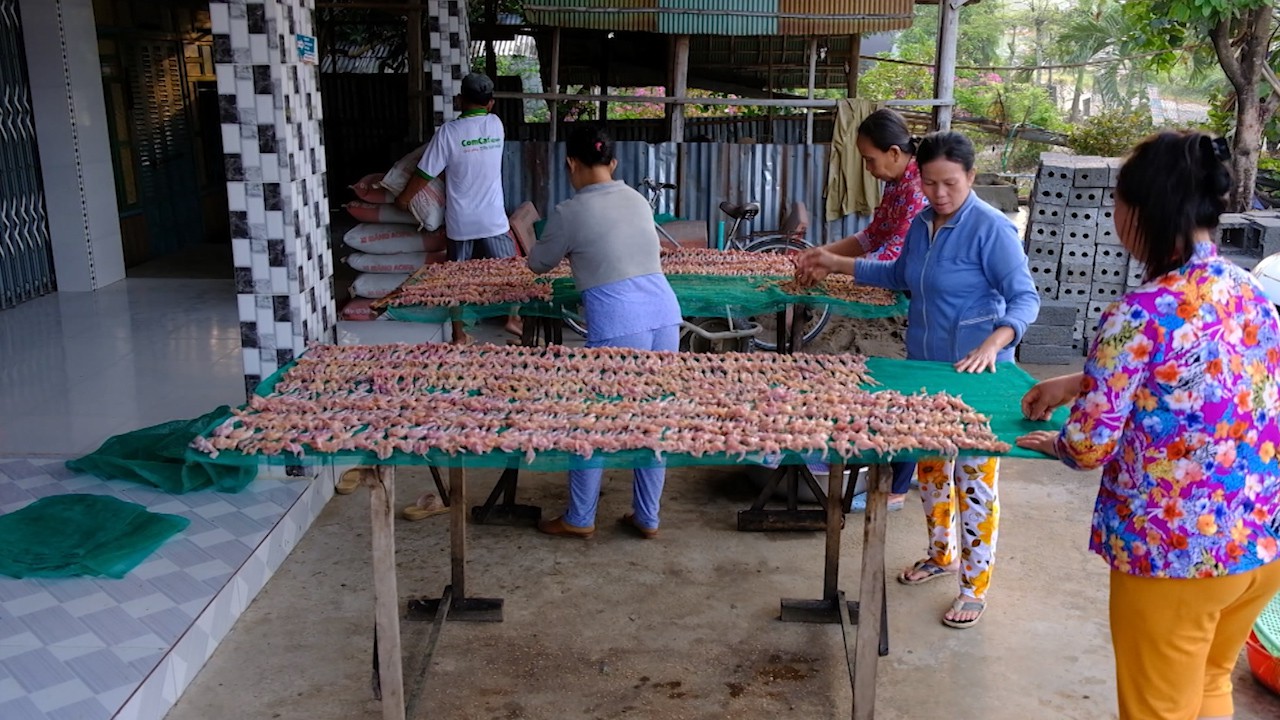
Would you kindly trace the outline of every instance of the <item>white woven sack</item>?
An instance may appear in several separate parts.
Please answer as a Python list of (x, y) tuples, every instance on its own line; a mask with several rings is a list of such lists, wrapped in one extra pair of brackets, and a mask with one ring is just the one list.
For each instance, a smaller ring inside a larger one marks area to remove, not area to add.
[(349, 266), (358, 271), (372, 273), (411, 273), (426, 264), (428, 253), (424, 252), (413, 252), (379, 255), (357, 252), (347, 256), (346, 261)]
[(446, 249), (446, 239), (442, 232), (425, 232), (410, 224), (360, 223), (343, 235), (343, 243), (360, 252), (381, 255), (404, 253), (437, 252)]
[(350, 295), (357, 297), (375, 299), (383, 297), (393, 291), (409, 278), (409, 273), (390, 274), (372, 273), (363, 273), (357, 276), (350, 289)]
[(379, 184), (394, 196), (398, 196), (403, 191), (421, 159), (428, 145), (424, 144), (401, 158), (384, 175)]
[(446, 198), (445, 184), (442, 177), (435, 177), (409, 201), (409, 211), (418, 221), (423, 229), (430, 231), (438, 230), (444, 223)]

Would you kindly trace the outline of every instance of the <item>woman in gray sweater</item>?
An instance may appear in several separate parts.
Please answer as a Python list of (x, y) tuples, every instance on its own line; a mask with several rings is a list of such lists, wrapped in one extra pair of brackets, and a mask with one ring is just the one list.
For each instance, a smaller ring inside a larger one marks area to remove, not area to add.
[[(612, 177), (617, 164), (612, 141), (602, 129), (585, 125), (576, 128), (567, 142), (567, 162), (575, 196), (555, 207), (527, 260), (530, 269), (537, 273), (546, 273), (567, 257), (586, 312), (588, 347), (625, 347), (643, 350), (677, 351), (681, 318), (679, 304), (660, 267), (660, 243), (649, 204), (640, 193)], [(539, 522), (539, 530), (552, 535), (588, 538), (595, 533), (595, 519), (603, 468), (597, 465), (569, 471), (569, 505), (563, 516)], [(633, 511), (620, 518), (623, 525), (647, 539), (657, 537), (659, 521), (658, 513), (665, 472), (661, 465), (634, 470)]]

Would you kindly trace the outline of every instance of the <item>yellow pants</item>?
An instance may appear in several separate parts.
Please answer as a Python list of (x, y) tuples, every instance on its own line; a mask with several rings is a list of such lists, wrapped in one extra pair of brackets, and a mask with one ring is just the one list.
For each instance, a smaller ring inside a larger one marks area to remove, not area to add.
[(1113, 570), (1110, 583), (1110, 622), (1115, 656), (1120, 720), (1192, 720), (1233, 714), (1231, 673), (1255, 619), (1280, 589), (1280, 561), (1246, 573), (1212, 578), (1178, 579), (1139, 577)]

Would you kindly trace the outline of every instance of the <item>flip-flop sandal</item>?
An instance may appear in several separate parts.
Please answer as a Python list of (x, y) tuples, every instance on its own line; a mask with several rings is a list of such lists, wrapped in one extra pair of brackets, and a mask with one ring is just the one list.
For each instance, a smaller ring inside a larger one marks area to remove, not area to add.
[(434, 493), (426, 493), (418, 498), (415, 503), (404, 508), (402, 512), (403, 519), (410, 521), (419, 521), (434, 516), (449, 513), (449, 507), (445, 506)]
[(659, 533), (659, 528), (647, 528), (640, 525), (637, 521), (633, 513), (629, 513), (622, 516), (619, 520), (619, 524), (631, 532), (646, 540), (658, 538)]
[(342, 495), (347, 495), (353, 493), (359, 488), (363, 481), (363, 475), (367, 468), (357, 467), (345, 471), (335, 485), (335, 493)]
[[(897, 576), (898, 582), (905, 585), (917, 585), (926, 583), (944, 576), (953, 574), (958, 571), (940, 566), (928, 558), (917, 562), (909, 569), (904, 571)], [(923, 577), (912, 578), (908, 576), (921, 572), (926, 573)]]
[(959, 629), (963, 629), (971, 627), (977, 624), (985, 611), (986, 605), (984, 600), (957, 598), (953, 603), (949, 611), (950, 613), (975, 612), (978, 614), (972, 619), (967, 621), (961, 621), (949, 619), (945, 614), (942, 618), (942, 623), (947, 626)]
[[(851, 504), (851, 510), (854, 512), (865, 512), (867, 504), (867, 493), (861, 493), (854, 497)], [(905, 498), (899, 499), (890, 499), (887, 504), (887, 509), (891, 512), (901, 511), (905, 505)]]

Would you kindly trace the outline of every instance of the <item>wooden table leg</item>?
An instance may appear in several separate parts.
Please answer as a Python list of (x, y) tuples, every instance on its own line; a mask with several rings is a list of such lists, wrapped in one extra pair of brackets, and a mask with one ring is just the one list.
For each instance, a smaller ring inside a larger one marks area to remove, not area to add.
[(405, 720), (405, 699), (402, 660), (394, 536), (394, 465), (378, 465), (375, 472), (364, 473), (370, 492), (372, 559), (374, 573), (375, 617), (383, 720)]
[(826, 538), (823, 592), (823, 599), (832, 602), (839, 601), (839, 573), (843, 512), (843, 505), (841, 501), (843, 493), (844, 463), (834, 463), (829, 466), (828, 485), (826, 500)]
[(887, 465), (878, 464), (870, 467), (870, 472), (859, 592), (853, 687), (853, 703), (852, 716), (854, 720), (869, 720), (874, 719), (877, 669), (880, 650), (885, 597), (885, 545), (887, 525), (887, 496), (892, 475)]
[(466, 536), (467, 513), (466, 502), (466, 473), (464, 467), (452, 466), (449, 471), (451, 499), (450, 503), (451, 547), (451, 584), (454, 600), (467, 598), (465, 579)]

